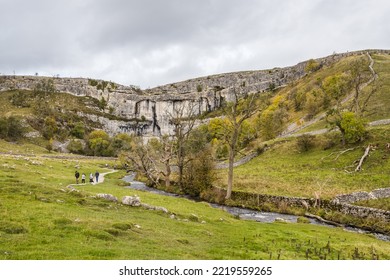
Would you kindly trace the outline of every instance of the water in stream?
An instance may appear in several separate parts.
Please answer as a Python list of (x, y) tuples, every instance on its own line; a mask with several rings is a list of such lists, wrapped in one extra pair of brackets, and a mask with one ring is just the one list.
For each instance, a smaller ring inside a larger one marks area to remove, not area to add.
[[(244, 208), (221, 205), (213, 203), (210, 203), (211, 206), (215, 208), (221, 209), (233, 215), (238, 217), (243, 220), (254, 220), (260, 222), (266, 222), (270, 223), (279, 220), (283, 221), (296, 223), (298, 218), (296, 215), (284, 214), (273, 212), (265, 212), (249, 209)], [(160, 190), (146, 186), (144, 183), (134, 180), (135, 174), (130, 174), (122, 179), (130, 184), (124, 188), (129, 188), (142, 191), (146, 191), (152, 193), (166, 196), (186, 198), (191, 200), (195, 200), (189, 196), (181, 195), (170, 193)], [(378, 239), (385, 241), (390, 241), (390, 236), (379, 233), (371, 232), (357, 228), (347, 226), (343, 228), (347, 231), (355, 232), (365, 234), (371, 234)], [(308, 218), (311, 224), (327, 226), (328, 227), (336, 227), (325, 223), (312, 218)]]

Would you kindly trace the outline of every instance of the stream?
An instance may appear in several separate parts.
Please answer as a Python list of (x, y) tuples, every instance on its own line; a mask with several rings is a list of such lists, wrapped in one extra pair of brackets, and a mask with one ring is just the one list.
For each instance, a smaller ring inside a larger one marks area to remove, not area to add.
[[(258, 222), (262, 222), (271, 223), (278, 220), (283, 221), (295, 223), (297, 222), (298, 216), (294, 215), (277, 213), (278, 212), (265, 212), (244, 208), (228, 206), (218, 204), (214, 203), (208, 203), (214, 208), (221, 209), (243, 220), (253, 220)], [(123, 180), (131, 185), (124, 187), (127, 188), (142, 191), (150, 192), (151, 193), (160, 195), (173, 197), (184, 198), (195, 201), (199, 201), (187, 195), (181, 195), (170, 193), (160, 190), (146, 186), (143, 182), (135, 181), (135, 174), (124, 176)], [(344, 230), (357, 233), (365, 234), (369, 234), (373, 235), (377, 239), (390, 242), (390, 236), (383, 234), (369, 231), (354, 227), (349, 226), (345, 226)], [(313, 218), (308, 218), (311, 224), (320, 225), (318, 226), (336, 227)]]

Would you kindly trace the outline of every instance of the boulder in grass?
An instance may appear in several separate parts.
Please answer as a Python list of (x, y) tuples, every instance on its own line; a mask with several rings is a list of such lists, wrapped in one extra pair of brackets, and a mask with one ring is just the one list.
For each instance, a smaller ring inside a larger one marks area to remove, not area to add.
[(122, 198), (122, 204), (132, 206), (138, 207), (141, 206), (141, 202), (139, 197), (137, 196), (126, 196)]

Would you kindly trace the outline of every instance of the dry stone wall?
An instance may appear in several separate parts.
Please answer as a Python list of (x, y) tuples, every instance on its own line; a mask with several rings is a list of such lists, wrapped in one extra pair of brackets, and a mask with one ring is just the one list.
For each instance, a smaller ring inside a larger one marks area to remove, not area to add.
[[(316, 207), (319, 205), (323, 208), (338, 211), (344, 214), (354, 216), (361, 218), (376, 218), (383, 219), (390, 222), (390, 211), (349, 204), (360, 200), (386, 198), (390, 197), (390, 188), (384, 188), (375, 190), (369, 193), (365, 192), (358, 192), (346, 195), (341, 195), (330, 201), (326, 200), (322, 200), (320, 201), (313, 198), (294, 197), (282, 196), (276, 196), (272, 195), (232, 191), (231, 199), (237, 204), (249, 208), (257, 209), (267, 204), (271, 204), (280, 209), (284, 207), (291, 207), (308, 209), (312, 207)], [(218, 192), (220, 197), (224, 197), (226, 194), (226, 190), (215, 187), (215, 191)]]

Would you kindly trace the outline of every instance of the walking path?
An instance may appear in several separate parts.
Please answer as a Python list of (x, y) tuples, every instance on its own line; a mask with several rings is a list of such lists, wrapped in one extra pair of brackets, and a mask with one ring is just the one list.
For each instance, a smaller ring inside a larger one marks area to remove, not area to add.
[[(96, 179), (94, 175), (94, 183), (93, 181), (92, 185), (100, 184), (104, 182), (105, 175), (113, 173), (118, 172), (118, 170), (111, 170), (111, 171), (99, 174), (99, 181), (96, 183), (95, 181)], [(92, 184), (88, 182), (88, 183), (71, 184), (67, 186), (67, 188), (74, 189), (75, 186), (81, 186), (90, 185)], [(89, 177), (87, 175), (86, 178), (86, 182), (89, 181)], [(81, 177), (79, 179), (81, 182)]]

